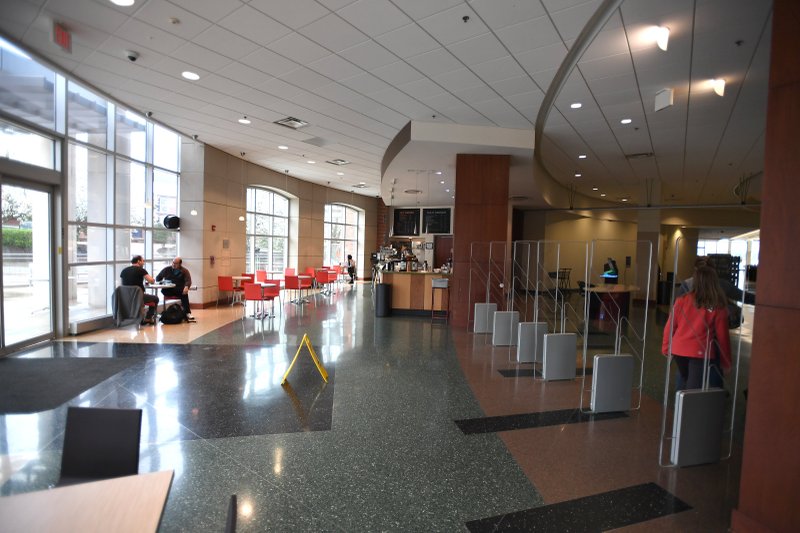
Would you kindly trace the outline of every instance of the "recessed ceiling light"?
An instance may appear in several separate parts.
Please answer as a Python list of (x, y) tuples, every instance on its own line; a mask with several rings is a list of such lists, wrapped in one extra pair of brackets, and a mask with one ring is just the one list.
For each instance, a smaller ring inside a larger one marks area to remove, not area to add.
[(119, 6), (126, 7), (130, 6), (134, 4), (134, 0), (110, 0), (111, 2), (112, 3)]
[(344, 176), (344, 173), (342, 172), (337, 172), (336, 174), (339, 176)]
[(200, 79), (200, 76), (196, 73), (189, 71), (185, 71), (181, 74), (186, 80), (196, 81)]
[(626, 125), (631, 123), (632, 121), (633, 120), (629, 118), (625, 118), (620, 120), (620, 123)]
[(190, 212), (190, 215), (195, 216), (199, 213), (197, 211), (196, 209), (192, 209)]
[(587, 157), (588, 156), (584, 154), (580, 154), (578, 157), (578, 159), (586, 159)]
[(278, 148), (280, 150), (288, 150), (288, 146), (283, 145), (279, 145)]
[(577, 102), (570, 104), (570, 106), (573, 109), (578, 109), (582, 107), (582, 103), (578, 102)]
[(440, 184), (445, 184), (445, 182), (446, 181), (442, 180), (441, 179)]
[(606, 195), (606, 193), (601, 193), (600, 195), (601, 197), (605, 197)]
[(573, 175), (577, 178), (578, 178), (582, 177), (582, 174), (580, 173), (576, 173)]
[(251, 124), (251, 121), (246, 117), (248, 116), (243, 116), (242, 118), (238, 119), (238, 121), (239, 123), (247, 125), (247, 124)]
[(622, 198), (621, 201), (623, 202), (627, 202), (628, 200), (628, 198)]
[(364, 181), (360, 181), (359, 184), (361, 185), (365, 185), (365, 182)]
[(313, 160), (307, 160), (307, 163), (310, 164), (314, 164), (317, 162)]
[(451, 189), (446, 189), (446, 193), (447, 191), (449, 194), (450, 190)]
[(592, 189), (593, 191), (597, 191), (600, 189), (597, 187), (593, 187)]
[(454, 195), (450, 197), (453, 199), (456, 197)]
[(438, 175), (442, 175), (442, 171), (436, 171), (435, 174)]

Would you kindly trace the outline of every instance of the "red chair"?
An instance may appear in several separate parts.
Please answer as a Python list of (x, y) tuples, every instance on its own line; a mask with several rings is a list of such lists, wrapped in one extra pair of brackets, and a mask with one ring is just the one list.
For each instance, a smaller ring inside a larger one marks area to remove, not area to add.
[(258, 282), (265, 282), (267, 278), (267, 272), (264, 270), (256, 270), (255, 273), (255, 281)]
[(300, 296), (303, 288), (300, 281), (299, 277), (290, 275), (286, 275), (284, 282), (284, 288), (288, 291), (296, 291), (299, 296), (291, 300), (290, 299), (291, 303), (298, 304), (305, 303)]
[[(255, 274), (249, 273), (242, 273), (240, 274), (242, 277), (246, 277), (250, 279), (249, 280), (250, 283), (255, 282)], [(246, 284), (247, 280), (243, 280)]]
[(284, 277), (289, 276), (295, 276), (295, 269), (293, 268), (285, 268), (284, 271)]
[[(330, 285), (332, 281), (330, 272), (326, 270), (317, 270), (316, 273), (315, 280), (318, 287), (322, 287), (321, 294), (329, 295), (333, 293), (332, 292)], [(334, 276), (333, 281), (336, 281)]]
[(223, 292), (227, 292), (231, 293), (232, 299), (231, 306), (236, 301), (232, 298), (235, 294), (243, 292), (243, 287), (239, 286), (235, 286), (233, 282), (232, 276), (218, 276), (218, 294), (217, 307), (219, 303), (219, 295)]
[(278, 298), (279, 304), (279, 309), (281, 309), (282, 305), (280, 302), (280, 291), (281, 289), (279, 284), (274, 284), (274, 286), (262, 286), (262, 295), (263, 301), (270, 301), (272, 306), (271, 313), (265, 316), (269, 318), (274, 317), (274, 309), (275, 307), (274, 300)]
[(245, 318), (247, 302), (254, 301), (254, 311), (252, 316), (255, 318), (264, 318), (262, 288), (260, 284), (244, 282), (243, 289), (245, 305), (243, 310), (242, 319)]

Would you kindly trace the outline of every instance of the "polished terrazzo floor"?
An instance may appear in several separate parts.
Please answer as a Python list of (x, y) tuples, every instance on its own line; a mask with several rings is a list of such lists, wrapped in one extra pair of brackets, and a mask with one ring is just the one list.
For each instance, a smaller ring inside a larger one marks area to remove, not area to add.
[[(316, 296), (305, 307), (284, 303), (282, 314), (271, 320), (241, 319), (241, 306), (197, 310), (198, 323), (94, 332), (16, 355), (25, 358), (118, 358), (127, 361), (123, 369), (56, 408), (34, 413), (0, 415), (0, 495), (45, 489), (57, 481), (66, 405), (143, 408), (140, 472), (176, 470), (160, 531), (222, 531), (229, 494), (239, 497), (239, 531), (596, 531), (620, 528), (632, 531), (726, 531), (738, 488), (738, 438), (734, 440), (733, 457), (717, 464), (678, 469), (658, 466), (664, 366), (659, 354), (661, 317), (653, 309), (644, 320), (650, 322), (641, 409), (588, 417), (580, 411), (581, 380), (548, 382), (536, 378), (533, 366), (515, 364), (511, 347), (492, 346), (491, 339), (415, 317), (375, 318), (369, 285), (355, 285), (328, 297)], [(326, 385), (304, 351), (283, 388), (279, 382), (306, 333), (330, 375)]]

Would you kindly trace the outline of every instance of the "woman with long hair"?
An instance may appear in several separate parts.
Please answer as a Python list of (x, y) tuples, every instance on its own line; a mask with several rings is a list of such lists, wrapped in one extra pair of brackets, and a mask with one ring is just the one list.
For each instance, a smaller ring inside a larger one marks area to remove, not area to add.
[[(702, 388), (703, 383), (704, 359), (709, 358), (709, 374), (717, 373), (721, 377), (719, 366), (726, 372), (731, 368), (731, 355), (728, 322), (727, 299), (719, 283), (715, 270), (707, 266), (699, 266), (694, 273), (691, 291), (675, 300), (672, 314), (665, 327), (662, 343), (662, 354), (667, 355), (671, 346), (672, 355), (676, 363), (680, 377), (679, 382), (686, 385), (681, 388), (692, 389)], [(715, 380), (711, 379), (712, 385), (721, 383), (721, 379)]]

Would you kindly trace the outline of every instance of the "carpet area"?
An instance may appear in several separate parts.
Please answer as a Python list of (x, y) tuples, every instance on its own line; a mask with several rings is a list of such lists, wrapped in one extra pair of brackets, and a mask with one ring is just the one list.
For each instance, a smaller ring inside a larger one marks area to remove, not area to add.
[(53, 409), (67, 402), (84, 391), (92, 387), (134, 364), (137, 360), (133, 358), (66, 358), (62, 359), (26, 358), (5, 358), (0, 361), (0, 414), (9, 414), (32, 413)]

